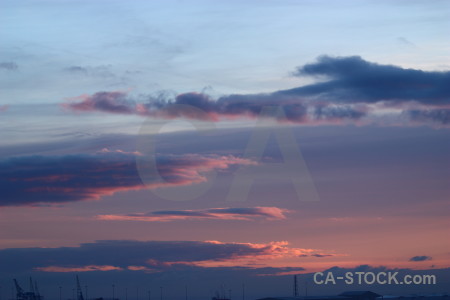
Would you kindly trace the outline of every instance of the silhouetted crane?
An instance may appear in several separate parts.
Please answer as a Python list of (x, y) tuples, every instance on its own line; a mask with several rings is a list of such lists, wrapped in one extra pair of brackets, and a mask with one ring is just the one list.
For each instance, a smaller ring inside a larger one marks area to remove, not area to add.
[(19, 300), (23, 300), (25, 298), (25, 294), (23, 289), (21, 288), (16, 279), (14, 279), (14, 283), (16, 288), (16, 299)]
[(76, 274), (77, 290), (77, 300), (84, 300), (84, 299), (81, 287), (79, 280), (78, 274), (77, 276)]
[(21, 288), (16, 279), (14, 279), (14, 283), (16, 288), (16, 300), (42, 300), (43, 297), (40, 294), (37, 286), (37, 282), (33, 282), (32, 278), (30, 276), (30, 291), (26, 292)]

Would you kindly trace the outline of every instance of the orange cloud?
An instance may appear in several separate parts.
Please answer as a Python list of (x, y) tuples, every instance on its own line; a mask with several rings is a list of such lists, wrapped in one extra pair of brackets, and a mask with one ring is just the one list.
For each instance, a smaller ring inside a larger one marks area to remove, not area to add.
[[(324, 266), (329, 267), (330, 260), (334, 265), (341, 262), (336, 261), (336, 257), (343, 256), (332, 251), (325, 251), (320, 249), (302, 248), (292, 246), (286, 241), (275, 241), (262, 243), (207, 241), (142, 241), (120, 240), (109, 240), (83, 244), (77, 247), (43, 248), (26, 248), (19, 255), (8, 250), (0, 250), (0, 259), (6, 262), (16, 261), (26, 253), (29, 266), (20, 271), (34, 271), (59, 273), (76, 272), (103, 272), (132, 271), (150, 273), (172, 270), (185, 270), (193, 268), (205, 269), (212, 268), (242, 268), (257, 274), (261, 274), (304, 270)], [(3, 265), (4, 271), (9, 272), (18, 269), (15, 263)], [(51, 263), (43, 265), (46, 261)]]
[(276, 241), (268, 243), (226, 243), (218, 241), (205, 241), (206, 243), (218, 245), (228, 245), (232, 244), (237, 245), (241, 245), (254, 250), (251, 253), (242, 255), (238, 253), (228, 257), (219, 259), (214, 259), (191, 261), (183, 261), (161, 262), (150, 260), (147, 263), (154, 266), (159, 265), (170, 266), (179, 264), (180, 265), (187, 265), (207, 268), (216, 267), (242, 267), (253, 268), (268, 267), (274, 265), (287, 265), (295, 261), (300, 262), (296, 259), (307, 256), (314, 257), (337, 256), (337, 254), (331, 253), (324, 254), (322, 249), (313, 249), (289, 247), (289, 242), (285, 241)]

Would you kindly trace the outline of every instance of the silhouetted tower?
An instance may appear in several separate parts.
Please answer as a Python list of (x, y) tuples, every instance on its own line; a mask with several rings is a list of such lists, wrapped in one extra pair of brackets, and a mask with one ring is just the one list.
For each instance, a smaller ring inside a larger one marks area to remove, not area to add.
[(34, 286), (35, 296), (36, 300), (41, 300), (42, 298), (42, 296), (41, 296), (38, 288), (37, 281), (34, 281)]
[(293, 295), (294, 297), (298, 297), (298, 290), (297, 279), (297, 275), (294, 275), (294, 282), (293, 291)]
[(31, 277), (29, 278), (30, 282), (29, 280), (30, 286), (30, 290), (29, 288), (30, 294), (35, 294), (33, 282)]
[(81, 287), (79, 280), (78, 275), (76, 275), (77, 291), (77, 300), (84, 300), (84, 299)]

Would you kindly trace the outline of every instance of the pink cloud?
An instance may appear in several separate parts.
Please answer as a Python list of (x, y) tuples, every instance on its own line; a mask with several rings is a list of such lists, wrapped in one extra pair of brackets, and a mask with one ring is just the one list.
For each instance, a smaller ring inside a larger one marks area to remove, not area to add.
[(295, 262), (299, 263), (298, 259), (306, 256), (313, 257), (329, 257), (338, 256), (338, 254), (330, 253), (324, 253), (323, 250), (291, 247), (287, 241), (277, 241), (266, 243), (226, 243), (218, 241), (204, 241), (207, 243), (217, 245), (229, 245), (231, 244), (243, 246), (252, 250), (251, 253), (245, 254), (236, 253), (225, 258), (190, 261), (182, 261), (160, 262), (153, 260), (146, 261), (147, 263), (154, 266), (161, 265), (166, 266), (181, 265), (185, 265), (208, 268), (217, 267), (237, 267), (258, 268), (264, 266), (271, 266), (284, 267)]
[(283, 107), (285, 116), (271, 116), (281, 123), (294, 123), (315, 125), (324, 124), (340, 124), (346, 121), (357, 121), (365, 116), (369, 112), (366, 104), (333, 104), (325, 101), (317, 102), (312, 102), (302, 97), (297, 96), (283, 95), (278, 93), (251, 95), (231, 95), (222, 97), (216, 100), (205, 94), (195, 92), (179, 94), (173, 99), (161, 99), (149, 96), (145, 99), (135, 100), (124, 91), (104, 91), (89, 95), (84, 95), (70, 99), (62, 105), (65, 109), (76, 112), (100, 112), (116, 114), (129, 114), (148, 117), (153, 117), (170, 119), (181, 118), (204, 120), (215, 122), (226, 119), (231, 120), (238, 118), (248, 118), (253, 119), (259, 116), (264, 107)]
[(136, 167), (136, 160), (141, 154), (136, 152), (112, 151), (105, 149), (93, 155), (39, 156), (26, 156), (16, 157), (0, 160), (0, 177), (4, 178), (3, 196), (0, 200), (0, 206), (31, 205), (38, 203), (56, 203), (85, 200), (93, 200), (123, 191), (190, 185), (207, 181), (206, 174), (214, 170), (224, 170), (233, 165), (251, 165), (256, 163), (252, 161), (234, 156), (189, 154), (183, 155), (156, 155), (156, 170), (150, 170), (145, 185), (143, 184), (139, 173)]
[(36, 270), (46, 272), (59, 272), (63, 273), (70, 272), (83, 272), (102, 271), (106, 271), (123, 270), (122, 268), (114, 266), (108, 265), (89, 265), (87, 266), (68, 267), (54, 266), (42, 267), (36, 268)]
[(248, 221), (260, 218), (264, 218), (270, 220), (281, 220), (286, 218), (285, 214), (290, 211), (275, 207), (254, 207), (252, 208), (214, 208), (198, 210), (159, 211), (155, 211), (147, 213), (140, 213), (124, 215), (100, 215), (96, 217), (101, 220), (116, 221), (134, 221), (157, 222), (164, 222), (180, 220), (243, 220)]
[(134, 266), (129, 266), (128, 265), (127, 270), (134, 271), (143, 271), (147, 273), (151, 273), (158, 272), (158, 270), (152, 269), (145, 266), (136, 266), (132, 265)]
[(135, 113), (135, 108), (131, 104), (127, 98), (127, 93), (120, 91), (114, 91), (110, 92), (99, 92), (91, 96), (89, 95), (83, 95), (73, 98), (69, 99), (69, 102), (62, 104), (63, 107), (74, 111), (79, 111), (83, 112), (92, 111), (101, 111), (110, 113), (125, 114), (130, 114)]

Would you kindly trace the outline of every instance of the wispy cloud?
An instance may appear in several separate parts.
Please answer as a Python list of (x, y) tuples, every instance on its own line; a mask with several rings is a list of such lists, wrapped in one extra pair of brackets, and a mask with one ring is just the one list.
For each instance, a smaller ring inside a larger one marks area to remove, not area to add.
[(0, 62), (0, 69), (6, 70), (9, 71), (15, 71), (19, 68), (17, 64), (14, 62)]
[(108, 78), (112, 78), (117, 76), (111, 71), (111, 67), (110, 65), (90, 66), (77, 66), (75, 65), (65, 68), (64, 67), (64, 71), (75, 75), (82, 75), (95, 77)]
[(252, 207), (248, 208), (215, 208), (196, 210), (186, 210), (156, 211), (145, 213), (139, 213), (123, 215), (100, 215), (96, 217), (101, 220), (124, 221), (134, 221), (157, 222), (164, 222), (180, 220), (243, 220), (247, 221), (256, 219), (257, 218), (262, 218), (270, 220), (280, 220), (286, 218), (285, 214), (289, 211), (288, 210), (275, 207)]
[(83, 272), (104, 271), (110, 271), (123, 270), (123, 268), (113, 266), (105, 265), (97, 266), (99, 265), (87, 265), (89, 266), (71, 267), (61, 267), (57, 266), (39, 267), (34, 270), (48, 272), (66, 273), (69, 272)]

